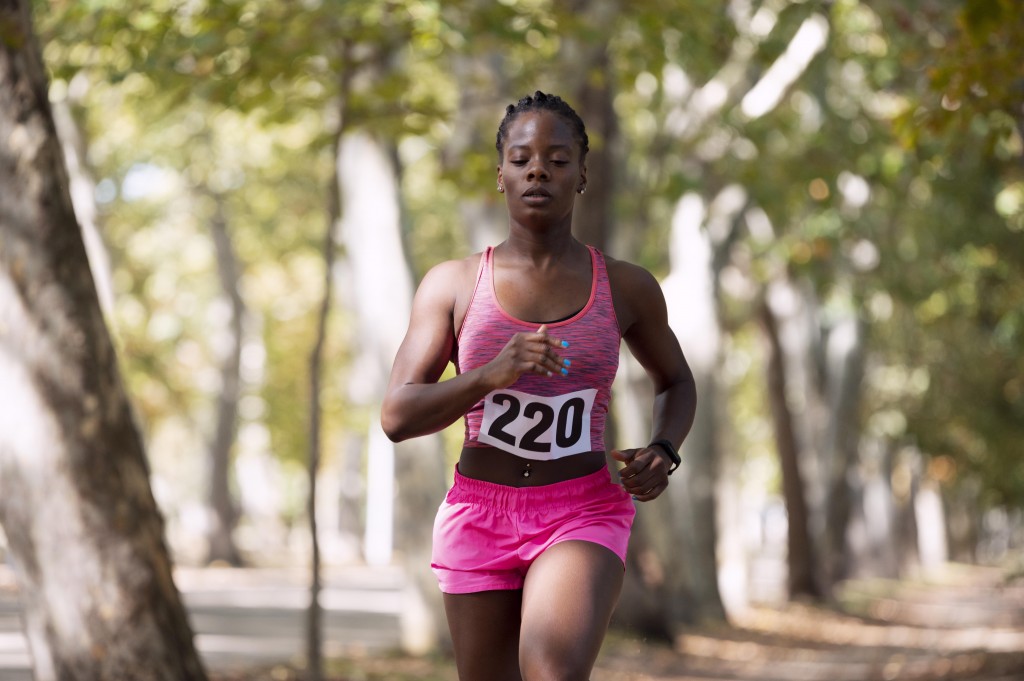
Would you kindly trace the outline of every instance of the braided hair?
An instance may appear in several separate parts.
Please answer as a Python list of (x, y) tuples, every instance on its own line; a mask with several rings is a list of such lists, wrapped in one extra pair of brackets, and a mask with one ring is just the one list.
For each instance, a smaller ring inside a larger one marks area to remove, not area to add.
[(528, 95), (520, 99), (516, 104), (507, 106), (505, 115), (499, 126), (496, 137), (496, 147), (500, 160), (503, 155), (503, 146), (510, 126), (517, 116), (523, 112), (545, 110), (550, 111), (562, 117), (571, 127), (573, 135), (580, 146), (580, 162), (582, 163), (589, 149), (589, 140), (582, 120), (572, 107), (557, 95), (547, 94), (538, 90), (532, 96)]

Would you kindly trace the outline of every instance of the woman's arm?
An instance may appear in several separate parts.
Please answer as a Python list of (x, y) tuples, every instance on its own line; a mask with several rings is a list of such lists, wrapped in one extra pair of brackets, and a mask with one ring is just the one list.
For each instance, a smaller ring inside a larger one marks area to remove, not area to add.
[[(624, 340), (653, 383), (655, 395), (653, 406), (652, 441), (666, 439), (678, 449), (691, 429), (694, 419), (697, 399), (693, 375), (676, 338), (668, 323), (667, 307), (662, 289), (653, 275), (642, 268), (622, 262), (615, 262), (613, 281), (618, 302), (616, 307)], [(613, 453), (616, 458), (628, 464), (620, 472), (624, 485), (638, 500), (645, 501), (655, 498), (668, 486), (668, 471), (672, 464), (667, 453), (658, 446)]]
[(525, 372), (547, 373), (560, 371), (562, 359), (558, 353), (560, 340), (548, 337), (544, 325), (536, 332), (515, 334), (492, 361), (478, 368), (460, 374), (449, 380), (438, 382), (451, 357), (455, 342), (454, 331), (455, 304), (461, 286), (466, 288), (465, 261), (450, 261), (434, 267), (422, 281), (414, 299), (409, 327), (396, 357), (382, 406), (381, 419), (384, 432), (394, 442), (439, 431), (457, 421), (478, 401), (493, 390), (509, 386)]
[(432, 268), (423, 279), (414, 297), (408, 330), (396, 356), (382, 405), (381, 420), (383, 429), (389, 438), (396, 441), (439, 431), (454, 422), (486, 392), (483, 386), (477, 385), (481, 375), (463, 374), (450, 381), (437, 382), (449, 362), (455, 341), (453, 327), (455, 304), (463, 267), (459, 261), (449, 261)]

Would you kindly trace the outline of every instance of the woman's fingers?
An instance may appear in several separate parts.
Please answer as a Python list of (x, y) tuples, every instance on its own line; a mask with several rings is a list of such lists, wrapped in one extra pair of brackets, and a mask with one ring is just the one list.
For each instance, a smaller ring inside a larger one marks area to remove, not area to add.
[(568, 376), (572, 360), (565, 358), (560, 353), (570, 346), (567, 341), (547, 336), (547, 326), (542, 324), (537, 331), (516, 333), (508, 342), (499, 354), (490, 364), (490, 370), (494, 378), (494, 387), (506, 387), (512, 384), (523, 374), (532, 373), (551, 377)]
[(544, 352), (540, 354), (534, 364), (540, 372), (553, 376), (559, 375), (564, 376), (568, 376), (570, 362), (553, 353)]
[(562, 357), (558, 351), (568, 347), (568, 342), (548, 336), (546, 325), (541, 325), (535, 333), (532, 340), (540, 344), (539, 355), (535, 360), (534, 371), (550, 376), (567, 375), (572, 361)]
[(559, 352), (569, 347), (569, 342), (563, 339), (554, 337), (548, 335), (546, 325), (541, 325), (535, 333), (541, 338), (538, 338), (548, 346)]
[(667, 483), (663, 483), (653, 487), (650, 489), (640, 493), (632, 494), (635, 500), (643, 502), (650, 501), (657, 498), (668, 487)]
[(626, 450), (636, 452), (630, 457), (625, 457), (623, 453), (619, 452), (620, 456), (616, 456), (616, 452), (612, 452), (613, 457), (628, 464), (618, 472), (622, 483), (626, 491), (639, 501), (649, 501), (660, 495), (668, 487), (668, 474), (662, 458), (655, 450), (648, 448), (644, 448), (637, 450)]

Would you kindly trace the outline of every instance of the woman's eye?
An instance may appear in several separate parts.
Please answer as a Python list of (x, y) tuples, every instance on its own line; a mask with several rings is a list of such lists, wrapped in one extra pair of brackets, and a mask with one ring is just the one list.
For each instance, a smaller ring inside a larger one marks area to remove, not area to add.
[(568, 165), (569, 161), (566, 160), (556, 159), (551, 162), (554, 164), (560, 166)]
[(525, 165), (526, 161), (525, 159), (514, 159), (510, 161), (510, 163), (516, 166), (520, 166)]

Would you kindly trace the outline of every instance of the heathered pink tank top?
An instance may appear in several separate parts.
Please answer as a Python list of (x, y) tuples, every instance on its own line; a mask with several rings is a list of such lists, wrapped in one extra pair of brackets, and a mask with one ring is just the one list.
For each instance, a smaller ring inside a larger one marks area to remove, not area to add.
[[(524, 374), (510, 387), (489, 393), (465, 414), (465, 447), (492, 446), (533, 460), (550, 460), (583, 452), (604, 450), (603, 437), (612, 384), (617, 371), (621, 333), (615, 313), (604, 258), (600, 251), (589, 246), (592, 264), (591, 294), (584, 308), (569, 319), (547, 324), (549, 335), (570, 342), (560, 354), (571, 361), (567, 376)], [(535, 332), (541, 324), (516, 319), (501, 308), (495, 294), (493, 281), (493, 248), (488, 247), (483, 254), (472, 299), (457, 339), (456, 369), (460, 373), (482, 366), (494, 358), (516, 332)]]

